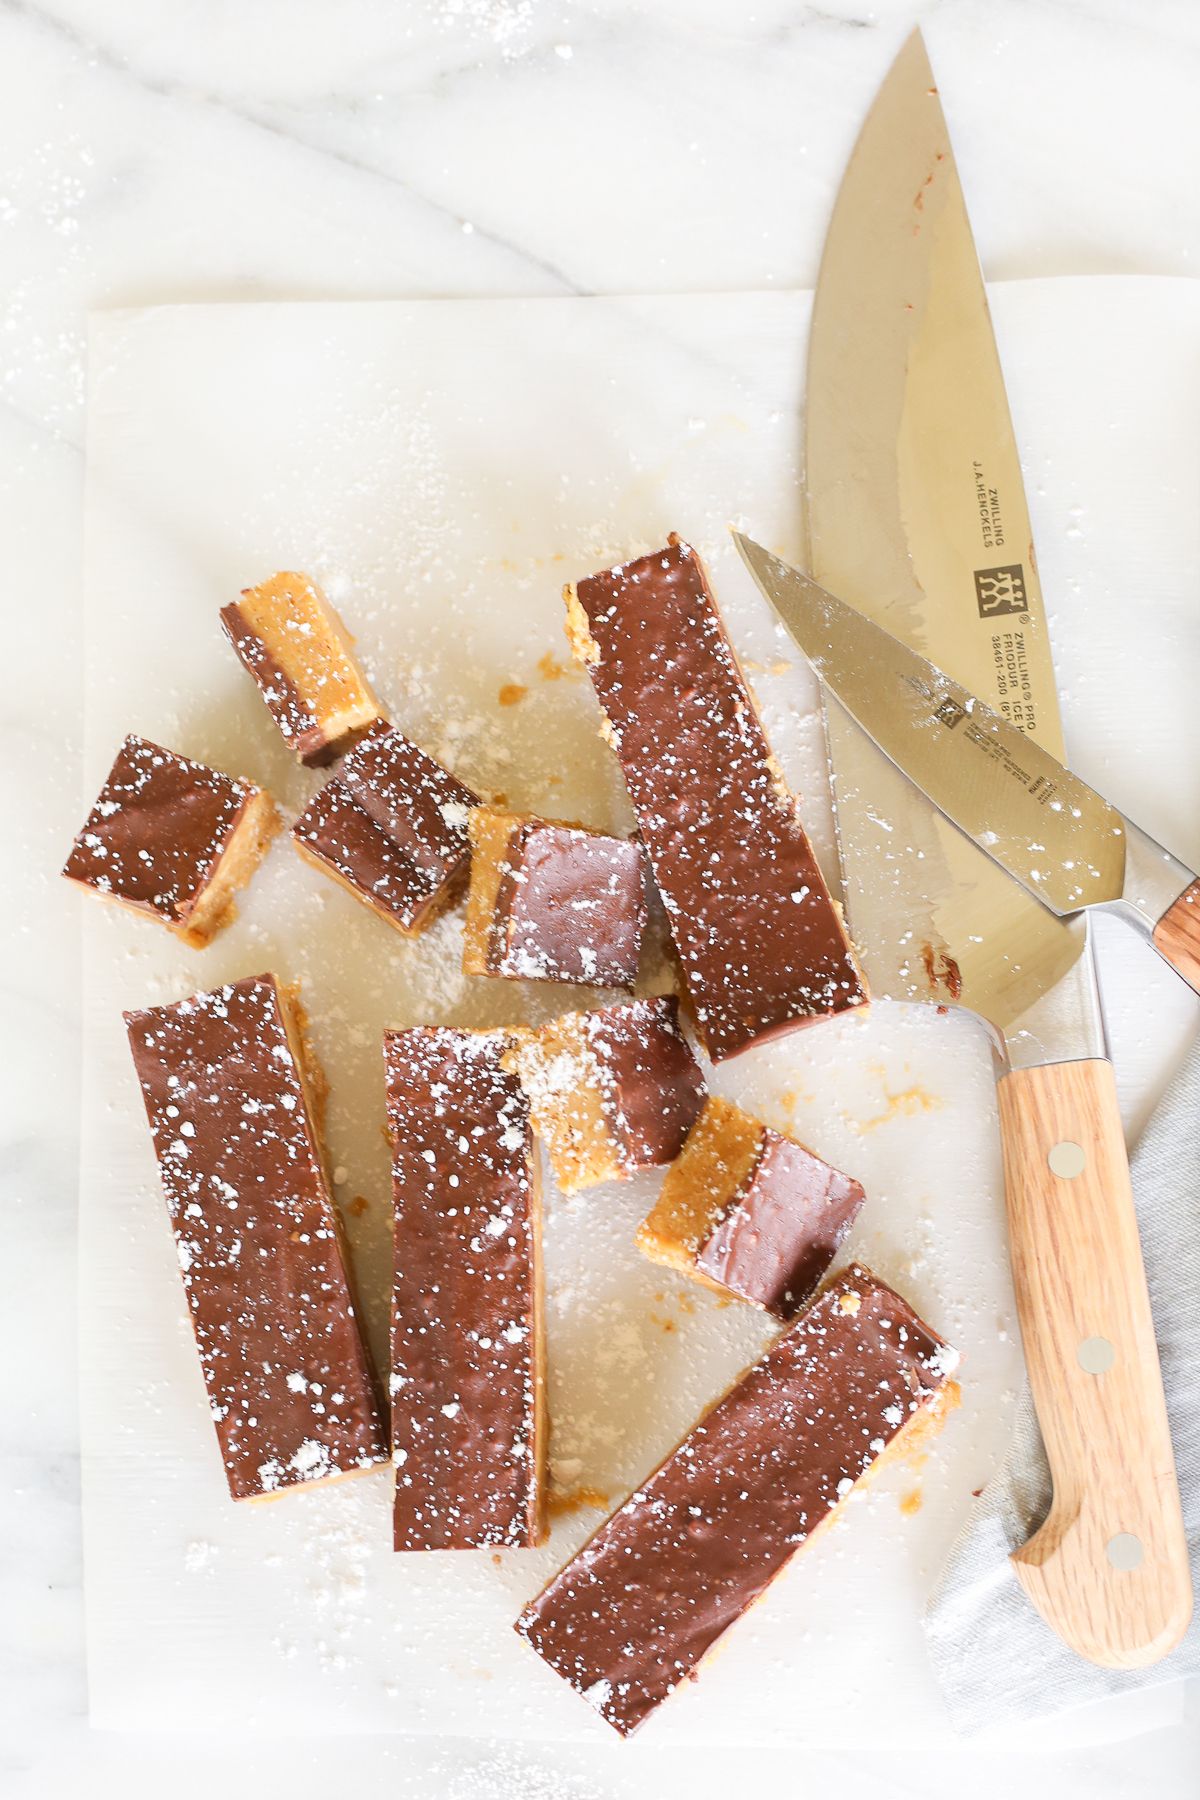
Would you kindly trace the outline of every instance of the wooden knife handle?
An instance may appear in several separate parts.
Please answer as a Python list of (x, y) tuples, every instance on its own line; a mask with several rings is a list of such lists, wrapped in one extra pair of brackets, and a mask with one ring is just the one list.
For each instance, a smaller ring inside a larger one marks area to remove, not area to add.
[(1159, 952), (1195, 991), (1200, 992), (1200, 880), (1196, 880), (1184, 891), (1158, 921), (1153, 930), (1152, 941)]
[(1072, 1649), (1093, 1663), (1116, 1668), (1142, 1667), (1160, 1660), (1179, 1641), (1191, 1617), (1192, 1595), (1186, 1540), (1113, 1071), (1107, 1060), (1084, 1060), (1010, 1072), (999, 1084), (999, 1105), (1015, 1292), (1031, 1386), (1054, 1485), (1047, 1520), (1013, 1557), (1016, 1574), (1040, 1614)]

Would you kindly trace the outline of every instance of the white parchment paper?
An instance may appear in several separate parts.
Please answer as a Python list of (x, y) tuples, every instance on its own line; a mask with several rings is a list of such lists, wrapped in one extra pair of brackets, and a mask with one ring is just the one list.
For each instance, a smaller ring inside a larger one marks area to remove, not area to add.
[[(340, 605), (393, 719), (474, 785), (549, 815), (626, 825), (626, 805), (587, 685), (568, 664), (561, 582), (683, 532), (704, 553), (781, 755), (827, 862), (832, 839), (814, 686), (726, 547), (729, 521), (796, 556), (805, 295), (731, 295), (677, 299), (182, 307), (100, 316), (93, 322), (87, 513), (87, 800), (127, 729), (265, 782), (294, 814), (320, 779), (296, 770), (217, 627), (219, 605), (280, 566), (311, 571)], [(301, 983), (331, 1082), (331, 1149), (376, 1348), (384, 1348), (390, 1222), (379, 1044), (381, 1028), (417, 1020), (500, 1021), (578, 1004), (579, 994), (463, 979), (457, 913), (409, 945), (295, 856), (286, 839), (276, 845), (229, 932), (197, 954), (141, 921), (83, 899), (86, 998), (81, 1323), (89, 1673), (93, 1721), (123, 1729), (417, 1732), (585, 1740), (608, 1729), (513, 1636), (511, 1619), (603, 1515), (587, 1493), (621, 1499), (765, 1340), (760, 1320), (637, 1258), (631, 1234), (655, 1193), (653, 1178), (549, 1201), (547, 1235), (552, 1452), (568, 1503), (543, 1551), (393, 1556), (387, 1474), (239, 1511), (226, 1495), (119, 1011), (269, 968)], [(889, 1471), (731, 1634), (718, 1658), (646, 1728), (661, 1744), (923, 1742), (946, 1729), (920, 1641), (919, 1611), (947, 1545), (1002, 1449), (1020, 1363), (1007, 1269), (989, 1048), (969, 1018), (883, 1004), (867, 1019), (818, 1028), (742, 1060), (713, 1080), (860, 1177), (870, 1195), (849, 1248), (898, 1285), (963, 1352), (963, 1407), (919, 1465)], [(994, 293), (995, 314), (1027, 475), (1071, 747), (1079, 770), (1192, 861), (1200, 858), (1200, 709), (1195, 704), (1200, 536), (1200, 296), (1194, 283), (1131, 281), (1015, 284)], [(1130, 936), (1106, 928), (1100, 947), (1128, 1118), (1143, 1116), (1195, 1020), (1194, 1001)], [(1162, 1695), (1086, 1727), (1086, 1736), (1160, 1722), (1173, 1703)]]

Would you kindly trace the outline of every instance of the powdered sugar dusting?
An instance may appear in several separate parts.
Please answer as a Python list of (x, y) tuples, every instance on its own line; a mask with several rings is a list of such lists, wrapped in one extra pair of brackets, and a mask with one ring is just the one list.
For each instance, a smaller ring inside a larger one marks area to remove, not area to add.
[(374, 1386), (357, 1322), (301, 1076), (291, 1054), (279, 992), (272, 976), (222, 986), (169, 1006), (127, 1015), (129, 1037), (149, 1116), (211, 1411), (234, 1498), (246, 1498), (380, 1462), (387, 1449)]
[(93, 809), (78, 836), (63, 871), (70, 878), (176, 925), (184, 924), (196, 908), (248, 804), (259, 789), (133, 734), (126, 737)]
[(528, 1106), (503, 1060), (513, 1040), (508, 1032), (467, 1032), (437, 1026), (392, 1033), (385, 1038), (388, 1115), (394, 1158), (395, 1238), (391, 1342), (396, 1548), (404, 1551), (534, 1542), (538, 1512), (536, 1441), (543, 1370), (538, 1318), (532, 1152)]

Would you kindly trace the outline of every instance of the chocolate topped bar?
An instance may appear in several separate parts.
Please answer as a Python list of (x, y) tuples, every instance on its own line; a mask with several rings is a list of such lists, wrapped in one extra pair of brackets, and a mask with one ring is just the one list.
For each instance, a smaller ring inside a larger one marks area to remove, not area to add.
[(568, 631), (575, 654), (590, 673), (627, 784), (668, 919), (703, 1043), (716, 1062), (780, 1032), (864, 1004), (867, 997), (839, 912), (832, 902), (791, 796), (782, 786), (752, 700), (694, 550), (674, 537), (662, 551), (590, 577), (567, 589)]
[(599, 985), (632, 987), (636, 981), (646, 914), (645, 866), (638, 843), (566, 825), (479, 807), (470, 816), (472, 855), (463, 964), (469, 974)]
[(470, 851), (467, 820), (478, 796), (383, 720), (373, 725), (294, 824), (292, 834), (300, 853), (339, 880), (395, 928), (407, 933), (419, 932), (451, 895), (467, 868)]
[(558, 1186), (565, 1194), (611, 1179), (624, 1179), (638, 1169), (668, 1163), (679, 1153), (707, 1094), (703, 1075), (679, 1026), (677, 1001), (673, 995), (626, 1001), (593, 1012), (565, 1014), (534, 1031), (523, 1031), (508, 1059), (529, 1097), (534, 1128), (544, 1140)]
[(637, 1242), (648, 1256), (765, 1308), (785, 1321), (792, 1318), (823, 1277), (864, 1202), (862, 1185), (792, 1138), (775, 1131), (722, 1098), (710, 1098), (680, 1154), (667, 1173), (658, 1202), (638, 1230)]
[(194, 946), (206, 944), (233, 916), (233, 893), (248, 880), (279, 824), (272, 800), (250, 781), (236, 779), (131, 733), (126, 739), (61, 872), (65, 877), (161, 922)]
[(395, 1219), (391, 1397), (395, 1474), (394, 1541), (397, 1551), (536, 1544), (543, 1534), (544, 1420), (539, 1195), (527, 1104), (514, 1077), (501, 1064), (513, 1040), (509, 1032), (419, 1027), (384, 1035), (388, 1122), (392, 1142)]
[(210, 1405), (233, 1499), (252, 1499), (366, 1469), (387, 1460), (388, 1446), (377, 1388), (357, 1319), (339, 1222), (326, 1179), (302, 1031), (294, 1002), (271, 975), (263, 974), (180, 1002), (125, 1014), (129, 1040), (150, 1123)]
[(958, 1357), (899, 1295), (859, 1265), (834, 1280), (526, 1609), (515, 1626), (520, 1635), (622, 1735), (632, 1733), (704, 1657), (900, 1436), (933, 1427), (957, 1397), (951, 1374)]
[(304, 764), (318, 767), (344, 752), (380, 714), (380, 707), (353, 655), (353, 641), (319, 586), (304, 574), (283, 571), (257, 587), (244, 590), (239, 599), (221, 610), (221, 622), (232, 646), (256, 684), (284, 740)]

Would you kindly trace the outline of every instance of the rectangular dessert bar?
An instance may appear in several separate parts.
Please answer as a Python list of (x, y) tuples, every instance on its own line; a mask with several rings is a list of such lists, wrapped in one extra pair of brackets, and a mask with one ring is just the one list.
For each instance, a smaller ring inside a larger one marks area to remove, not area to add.
[(755, 1303), (785, 1321), (792, 1319), (824, 1276), (865, 1200), (861, 1185), (791, 1137), (774, 1130), (722, 1098), (711, 1098), (667, 1174), (657, 1204), (638, 1228), (637, 1244), (650, 1258), (681, 1270), (717, 1289)]
[(958, 1357), (899, 1295), (861, 1266), (852, 1266), (833, 1281), (534, 1600), (516, 1622), (517, 1632), (623, 1736), (633, 1732), (700, 1662), (891, 1446), (937, 1426), (958, 1395), (950, 1376)]
[(279, 824), (272, 798), (250, 781), (236, 779), (131, 733), (124, 743), (61, 872), (66, 878), (161, 922), (191, 945), (201, 948), (233, 918), (235, 892), (249, 880)]
[(294, 572), (281, 572), (258, 586), (243, 591), (239, 599), (221, 610), (220, 619), (234, 650), (254, 680), (284, 740), (304, 765), (318, 767), (344, 752), (381, 713), (380, 706), (353, 655), (353, 641), (325, 595), (309, 576)]
[(149, 1119), (215, 1428), (232, 1498), (250, 1500), (370, 1468), (387, 1460), (388, 1444), (381, 1403), (356, 1311), (340, 1225), (327, 1182), (313, 1100), (316, 1089), (296, 1000), (268, 973), (178, 1002), (125, 1014), (129, 1040)]
[(839, 913), (831, 899), (791, 796), (782, 785), (754, 706), (695, 552), (674, 536), (664, 550), (587, 578), (566, 591), (569, 635), (576, 658), (587, 667), (624, 774), (668, 919), (702, 1041), (715, 1062), (773, 1035), (864, 1004), (867, 996)]
[(646, 870), (638, 843), (564, 824), (478, 807), (469, 820), (472, 853), (463, 960), (466, 974), (620, 987), (635, 985), (646, 918)]
[(291, 831), (299, 853), (339, 881), (396, 929), (409, 934), (420, 932), (451, 897), (466, 873), (470, 852), (468, 816), (478, 796), (386, 722), (373, 724), (295, 823)]
[(539, 1543), (544, 1533), (545, 1424), (539, 1191), (527, 1105), (515, 1077), (502, 1066), (511, 1033), (419, 1026), (385, 1034), (384, 1047), (395, 1213), (391, 1397), (394, 1472), (394, 1545), (397, 1550), (466, 1549), (488, 1545), (525, 1546)]
[(704, 1103), (707, 1085), (681, 1027), (674, 995), (625, 1001), (594, 1011), (565, 1014), (536, 1030), (522, 1030), (508, 1058), (528, 1096), (534, 1129), (544, 1141), (558, 1187), (567, 1194), (605, 1181), (625, 1179), (638, 1169), (668, 1164), (677, 1156)]

